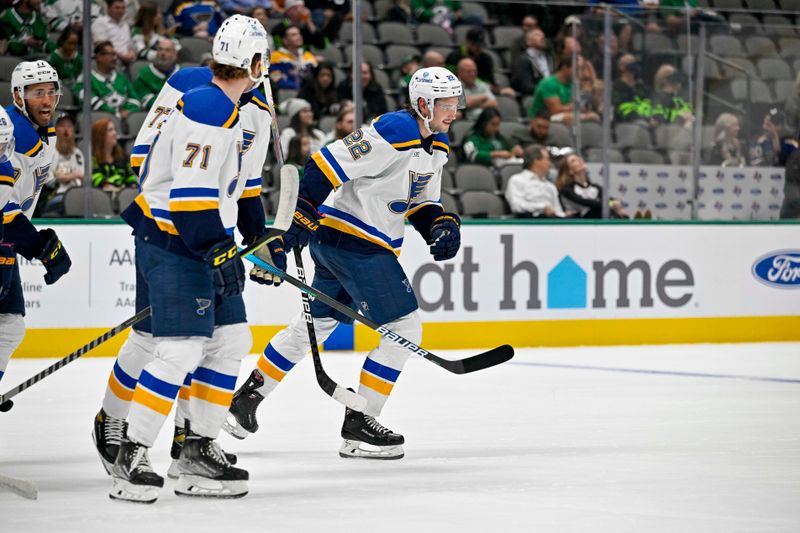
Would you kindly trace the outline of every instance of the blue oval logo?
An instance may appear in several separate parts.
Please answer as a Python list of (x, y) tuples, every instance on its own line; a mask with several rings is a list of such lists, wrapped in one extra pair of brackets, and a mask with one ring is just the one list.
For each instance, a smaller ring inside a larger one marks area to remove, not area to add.
[(771, 180), (776, 181), (782, 181), (783, 179), (783, 175), (781, 174), (771, 174), (770, 177)]
[(656, 209), (661, 210), (668, 208), (666, 203), (656, 203), (655, 206)]
[(800, 288), (800, 250), (785, 250), (771, 253), (761, 257), (753, 264), (752, 271), (757, 280), (766, 285), (784, 289), (795, 289)]
[(658, 178), (667, 178), (669, 177), (669, 173), (665, 172), (658, 172), (657, 175)]
[(741, 180), (745, 179), (745, 175), (741, 173), (735, 173), (733, 176), (733, 178), (737, 180)]
[(778, 210), (780, 209), (780, 205), (778, 204), (769, 204), (768, 207), (771, 210)]
[(622, 170), (618, 172), (618, 175), (621, 177), (629, 177), (630, 175), (631, 174), (627, 171)]
[(634, 190), (638, 193), (643, 194), (648, 192), (648, 188), (646, 187), (638, 187)]
[(684, 195), (688, 193), (687, 189), (682, 187), (678, 187), (680, 188), (676, 188), (674, 192), (678, 195)]
[(749, 192), (753, 195), (760, 195), (762, 192), (763, 191), (759, 188), (752, 188)]
[(232, 197), (236, 189), (236, 187), (238, 183), (238, 177), (235, 177), (229, 184), (227, 190), (227, 195), (228, 197)]
[(725, 190), (722, 188), (715, 188), (711, 191), (716, 195), (720, 195), (724, 194)]
[(732, 209), (736, 210), (740, 210), (743, 209), (743, 204), (739, 203), (735, 203), (731, 205)]

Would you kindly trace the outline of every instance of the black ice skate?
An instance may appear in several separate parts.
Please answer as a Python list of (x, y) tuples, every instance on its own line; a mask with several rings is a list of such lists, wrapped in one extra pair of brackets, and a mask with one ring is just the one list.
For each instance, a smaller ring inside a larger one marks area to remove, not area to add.
[(194, 434), (189, 430), (185, 438), (183, 447), (177, 465), (180, 474), (175, 490), (175, 495), (194, 497), (227, 498), (239, 498), (245, 496), (248, 491), (247, 482), (249, 478), (248, 471), (232, 466), (217, 443), (212, 439)]
[[(339, 455), (344, 458), (361, 458), (389, 460), (402, 458), (404, 454), (402, 446), (405, 438), (401, 435), (393, 432), (379, 423), (374, 417), (346, 408), (344, 422), (340, 433), (344, 440), (339, 451)], [(364, 447), (366, 443), (370, 448)]]
[(125, 437), (127, 426), (127, 422), (123, 419), (115, 418), (107, 415), (102, 408), (95, 417), (93, 428), (92, 437), (103, 466), (109, 475), (117, 457), (121, 440)]
[(229, 415), (223, 425), (223, 429), (231, 435), (240, 440), (246, 438), (248, 434), (256, 432), (259, 427), (256, 418), (256, 411), (264, 396), (256, 390), (263, 385), (263, 377), (257, 370), (253, 370), (247, 381), (235, 392), (229, 411)]
[(159, 490), (164, 485), (164, 479), (153, 471), (149, 459), (147, 447), (124, 438), (119, 445), (119, 453), (111, 471), (113, 485), (109, 495), (110, 499), (139, 503), (149, 504), (155, 502), (158, 496)]
[[(180, 473), (177, 465), (185, 441), (186, 429), (176, 426), (175, 425), (173, 439), (170, 452), (171, 457), (173, 460), (168, 470), (167, 476), (171, 479), (178, 479)], [(224, 453), (227, 460), (233, 465), (235, 465), (237, 461), (237, 455), (229, 453)]]

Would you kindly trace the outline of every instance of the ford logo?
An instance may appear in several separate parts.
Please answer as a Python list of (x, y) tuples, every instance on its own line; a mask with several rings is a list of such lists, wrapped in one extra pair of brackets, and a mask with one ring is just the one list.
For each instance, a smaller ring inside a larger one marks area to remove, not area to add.
[(618, 172), (618, 175), (621, 177), (629, 177), (630, 175), (631, 174), (627, 171), (622, 170)]
[(656, 202), (655, 207), (658, 210), (662, 210), (667, 208), (667, 204), (665, 203), (657, 203)]
[(724, 194), (725, 190), (726, 189), (720, 188), (715, 188), (711, 191), (716, 195), (720, 195)]
[(739, 210), (743, 209), (743, 204), (739, 203), (735, 203), (731, 205), (731, 206), (733, 210)]
[(780, 288), (788, 288), (793, 289), (800, 288), (800, 250), (787, 250), (772, 253), (761, 257), (753, 264), (752, 271), (757, 280), (769, 286)]
[(762, 192), (763, 191), (759, 188), (754, 188), (750, 190), (751, 195), (760, 195)]
[(669, 173), (665, 172), (658, 172), (657, 175), (658, 178), (667, 178), (669, 177)]
[(648, 188), (646, 187), (638, 187), (634, 190), (638, 193), (643, 194), (648, 192)]
[(733, 178), (737, 180), (741, 180), (745, 179), (745, 175), (741, 173), (735, 173), (733, 176)]
[(782, 181), (783, 179), (783, 175), (781, 174), (771, 174), (770, 177), (771, 180), (776, 181)]

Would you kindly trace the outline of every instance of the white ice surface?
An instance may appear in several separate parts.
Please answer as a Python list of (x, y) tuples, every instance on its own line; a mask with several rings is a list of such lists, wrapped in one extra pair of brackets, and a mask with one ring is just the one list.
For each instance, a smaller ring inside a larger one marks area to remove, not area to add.
[[(18, 396), (13, 410), (0, 414), (0, 473), (36, 482), (40, 500), (32, 502), (0, 489), (0, 533), (94, 531), (157, 533), (162, 531), (225, 532), (341, 531), (371, 533), (447, 531), (470, 532), (800, 532), (800, 343), (778, 344), (666, 346), (520, 350), (512, 363), (464, 376), (453, 375), (420, 358), (410, 360), (380, 420), (406, 437), (406, 458), (394, 462), (345, 460), (337, 456), (342, 408), (317, 388), (310, 359), (299, 365), (258, 411), (262, 430), (241, 442), (223, 434), (222, 447), (240, 455), (240, 465), (250, 471), (250, 494), (241, 500), (217, 501), (177, 498), (169, 480), (154, 506), (112, 503), (107, 496), (110, 485), (93, 448), (89, 432), (113, 361), (107, 358), (78, 360)], [(355, 385), (363, 355), (323, 354), (326, 368), (342, 384)], [(48, 365), (52, 360), (12, 360), (0, 388), (4, 392)], [(150, 455), (158, 472), (167, 473), (171, 420)], [(617, 370), (541, 366), (537, 363), (613, 368)], [(254, 366), (253, 356), (243, 363), (242, 377)], [(446, 357), (467, 356), (467, 352), (442, 352)], [(628, 372), (624, 369), (655, 370), (659, 373)], [(762, 378), (787, 378), (787, 382), (753, 379)]]

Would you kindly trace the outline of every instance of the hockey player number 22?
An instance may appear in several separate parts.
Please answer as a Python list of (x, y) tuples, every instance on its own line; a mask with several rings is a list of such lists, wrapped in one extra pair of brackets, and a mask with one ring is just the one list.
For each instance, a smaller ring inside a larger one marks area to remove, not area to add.
[(192, 167), (195, 160), (200, 152), (202, 151), (202, 157), (200, 163), (200, 169), (207, 170), (210, 154), (211, 146), (209, 145), (200, 146), (199, 144), (191, 143), (187, 143), (186, 150), (189, 154), (183, 162), (183, 167)]
[(358, 160), (360, 157), (365, 156), (371, 151), (371, 146), (369, 142), (365, 140), (362, 141), (363, 133), (360, 128), (349, 135), (343, 138), (343, 142), (347, 146), (350, 153), (354, 160)]

